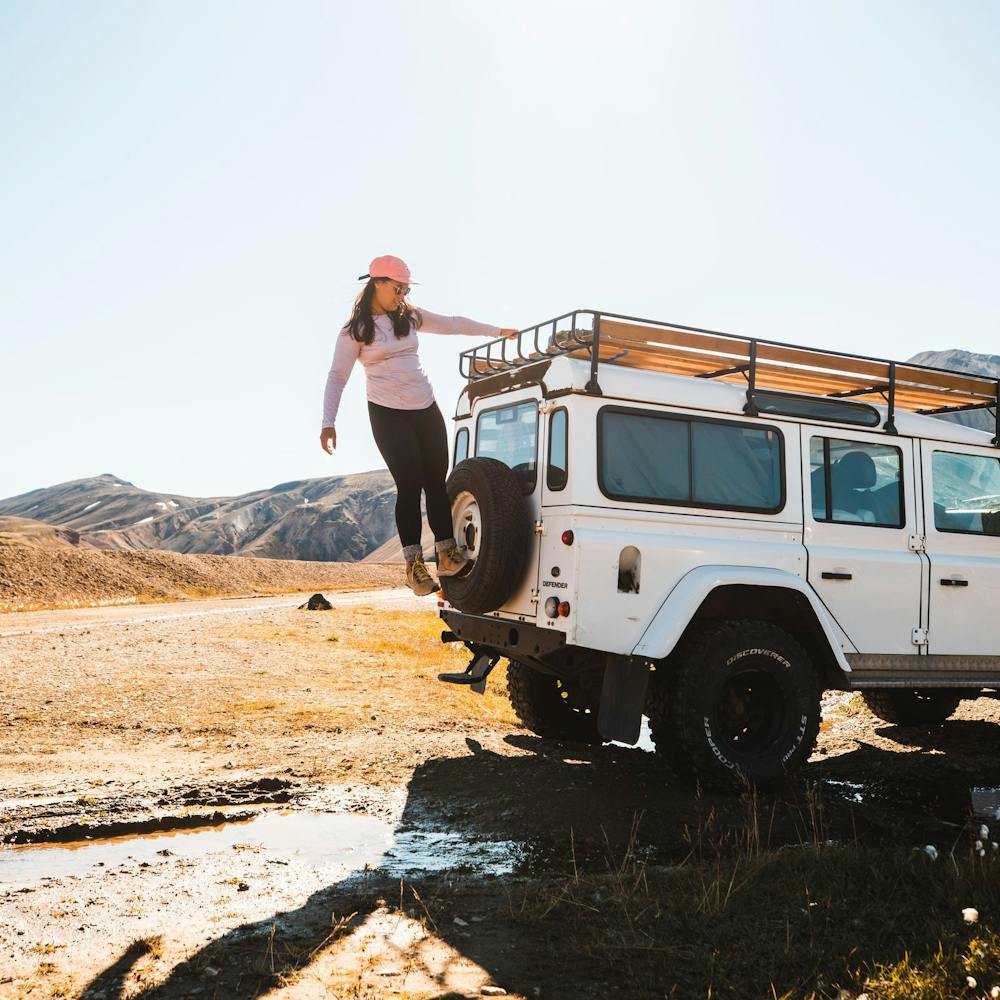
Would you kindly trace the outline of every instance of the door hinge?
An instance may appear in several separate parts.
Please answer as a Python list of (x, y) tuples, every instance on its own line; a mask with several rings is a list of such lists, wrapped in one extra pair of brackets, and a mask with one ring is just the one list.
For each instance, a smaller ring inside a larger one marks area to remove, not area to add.
[(534, 533), (541, 536), (545, 534), (544, 528), (544, 524), (542, 520), (538, 520), (534, 525)]
[(909, 550), (915, 552), (922, 552), (926, 550), (926, 540), (924, 535), (915, 535), (909, 535), (908, 544)]
[(912, 644), (919, 646), (923, 646), (928, 644), (928, 629), (920, 627), (915, 627), (912, 631)]

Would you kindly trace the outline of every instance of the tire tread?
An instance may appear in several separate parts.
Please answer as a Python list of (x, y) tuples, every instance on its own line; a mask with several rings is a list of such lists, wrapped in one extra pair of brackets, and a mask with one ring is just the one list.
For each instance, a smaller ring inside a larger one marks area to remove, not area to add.
[(555, 678), (511, 660), (507, 670), (507, 686), (509, 699), (516, 715), (525, 727), (540, 737), (592, 743), (601, 741), (597, 730), (597, 714), (593, 711), (588, 713), (575, 711), (562, 701)]
[(943, 722), (953, 714), (962, 700), (962, 696), (947, 689), (928, 690), (923, 693), (934, 696), (931, 701), (920, 702), (911, 698), (914, 692), (907, 689), (882, 689), (862, 692), (862, 697), (869, 711), (880, 719), (890, 724), (904, 725), (934, 724)]
[[(705, 625), (690, 634), (654, 674), (647, 706), (652, 738), (657, 751), (684, 780), (718, 788), (731, 789), (740, 778), (715, 759), (708, 744), (696, 705), (699, 685), (703, 683), (702, 665), (714, 649), (732, 638), (760, 645), (779, 642), (798, 669), (810, 671), (809, 681), (814, 686), (817, 711), (811, 715), (804, 736), (795, 753), (798, 765), (808, 759), (818, 735), (820, 722), (818, 681), (806, 651), (792, 636), (770, 623), (749, 619), (737, 619)], [(754, 782), (761, 789), (774, 788), (794, 770), (795, 766), (782, 776)], [(747, 639), (748, 632), (761, 637), (755, 640)]]

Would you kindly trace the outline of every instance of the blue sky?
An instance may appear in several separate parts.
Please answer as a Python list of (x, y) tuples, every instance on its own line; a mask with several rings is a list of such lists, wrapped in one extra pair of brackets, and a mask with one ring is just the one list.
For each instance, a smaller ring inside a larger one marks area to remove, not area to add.
[[(589, 307), (894, 358), (950, 347), (1000, 354), (1000, 200), (997, 177), (1000, 7), (993, 3), (568, 2), (227, 2), (0, 2), (0, 424), (4, 429), (0, 497), (108, 471), (149, 489), (199, 496), (234, 494), (286, 481), (382, 467), (366, 419), (363, 370), (355, 369), (338, 420), (339, 449), (329, 458), (318, 447), (322, 391), (334, 341), (370, 258), (384, 252), (403, 256), (420, 282), (414, 303), (504, 326), (524, 326), (575, 307)], [(443, 410), (451, 411), (459, 386), (456, 351), (476, 341), (427, 335), (421, 352)]]

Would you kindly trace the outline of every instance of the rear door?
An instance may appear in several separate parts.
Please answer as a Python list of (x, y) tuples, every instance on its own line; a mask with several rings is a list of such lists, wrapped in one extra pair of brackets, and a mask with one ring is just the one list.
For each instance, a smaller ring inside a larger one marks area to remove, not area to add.
[(926, 549), (930, 564), (930, 614), (927, 649), (931, 654), (1000, 656), (1000, 457), (996, 449), (968, 447), (922, 441), (921, 445), (926, 511)]
[(808, 553), (808, 581), (861, 654), (917, 654), (921, 648), (914, 644), (913, 629), (922, 626), (922, 597), (926, 562), (914, 548), (923, 520), (918, 498), (914, 446), (912, 440), (837, 428), (804, 425), (803, 432), (804, 543)]
[[(484, 399), (476, 410), (474, 424), (474, 456), (500, 460), (512, 469), (520, 482), (528, 515), (533, 526), (540, 520), (542, 487), (540, 434), (539, 391), (535, 389), (518, 393), (516, 398)], [(532, 530), (524, 577), (501, 611), (534, 619), (536, 614), (537, 578), (539, 535)]]

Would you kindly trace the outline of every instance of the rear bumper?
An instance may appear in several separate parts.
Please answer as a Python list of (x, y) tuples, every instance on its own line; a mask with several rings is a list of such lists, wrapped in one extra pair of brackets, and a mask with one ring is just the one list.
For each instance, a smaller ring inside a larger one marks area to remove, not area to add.
[(492, 649), (506, 657), (528, 661), (541, 657), (565, 646), (566, 634), (554, 629), (543, 629), (531, 624), (489, 617), (468, 614), (451, 609), (440, 610), (440, 617), (460, 640)]

